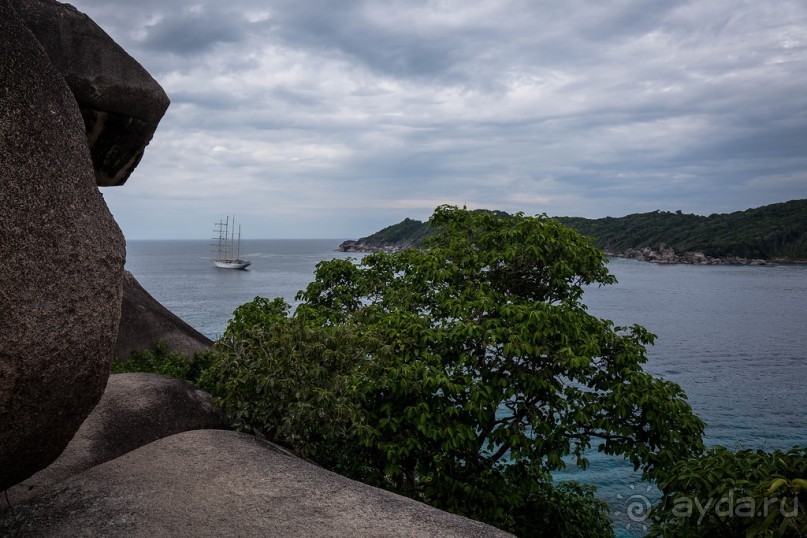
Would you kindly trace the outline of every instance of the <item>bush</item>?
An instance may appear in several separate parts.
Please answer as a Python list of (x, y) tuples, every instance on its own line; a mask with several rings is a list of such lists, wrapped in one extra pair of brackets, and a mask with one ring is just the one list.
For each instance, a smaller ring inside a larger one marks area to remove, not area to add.
[(359, 413), (355, 386), (350, 384), (350, 375), (356, 361), (355, 351), (360, 344), (354, 335), (340, 327), (318, 328), (309, 326), (299, 319), (286, 317), (290, 308), (282, 299), (268, 300), (260, 297), (236, 309), (234, 316), (223, 336), (215, 345), (219, 358), (211, 370), (217, 402), (228, 410), (238, 429), (247, 430), (289, 447), (301, 457), (312, 459), (331, 469), (339, 469), (344, 465), (343, 458), (352, 457), (351, 451), (340, 448), (351, 435)]
[(214, 389), (210, 379), (210, 368), (216, 360), (216, 355), (211, 351), (205, 351), (196, 354), (191, 358), (184, 354), (172, 351), (164, 342), (158, 341), (151, 350), (145, 350), (134, 352), (129, 360), (114, 359), (111, 363), (111, 373), (144, 372), (165, 375), (188, 381), (211, 393)]
[(654, 524), (649, 535), (668, 537), (691, 537), (708, 536), (717, 538), (742, 536), (747, 537), (794, 537), (807, 535), (807, 448), (796, 447), (787, 452), (777, 451), (772, 452), (744, 450), (734, 452), (722, 447), (714, 447), (702, 456), (680, 462), (659, 480), (658, 484), (664, 495), (652, 512)]

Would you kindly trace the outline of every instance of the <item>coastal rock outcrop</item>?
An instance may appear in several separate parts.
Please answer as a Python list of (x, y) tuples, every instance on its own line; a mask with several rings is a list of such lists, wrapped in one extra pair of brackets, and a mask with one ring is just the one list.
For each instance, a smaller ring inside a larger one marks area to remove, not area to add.
[(0, 534), (11, 533), (18, 537), (37, 536), (295, 536), (457, 536), (511, 536), (502, 531), (478, 522), (444, 512), (407, 498), (344, 478), (300, 459), (275, 445), (245, 434), (218, 430), (198, 430), (167, 437), (64, 481), (44, 495), (10, 509), (0, 508)]
[(87, 142), (90, 148), (97, 184), (103, 186), (121, 185), (125, 182), (140, 160), (169, 104), (169, 99), (161, 87), (144, 68), (118, 45), (88, 17), (70, 5), (51, 0), (10, 0), (13, 6), (44, 49), (51, 63), (63, 76), (74, 95), (84, 120)]
[(115, 350), (115, 357), (126, 360), (131, 357), (132, 352), (150, 349), (158, 342), (163, 341), (171, 350), (190, 356), (211, 347), (212, 341), (197, 331), (154, 299), (138, 282), (131, 273), (125, 270), (123, 278), (123, 298), (121, 318)]
[(63, 452), (55, 462), (38, 473), (7, 491), (8, 499), (13, 505), (39, 494), (62, 481), (100, 464), (111, 460), (156, 440), (189, 430), (226, 428), (228, 423), (224, 416), (214, 409), (210, 395), (183, 381), (169, 377), (145, 373), (129, 373), (111, 375), (106, 389), (100, 401), (81, 426)]
[(370, 253), (380, 251), (390, 253), (400, 252), (401, 251), (412, 247), (411, 243), (397, 243), (373, 244), (355, 240), (346, 240), (339, 245), (339, 251), (344, 252)]
[(121, 283), (125, 251), (123, 236), (98, 191), (81, 113), (71, 90), (9, 0), (0, 0), (0, 205), (3, 217), (0, 221), (0, 420), (0, 491), (26, 478), (55, 460), (103, 394), (120, 317)]
[[(732, 256), (714, 257), (708, 256), (701, 252), (686, 252), (680, 255), (675, 252), (673, 248), (662, 244), (657, 251), (647, 246), (640, 249), (629, 249), (622, 253), (606, 252), (607, 256), (624, 258), (663, 264), (684, 264), (707, 265), (768, 265), (770, 261), (759, 259), (750, 259), (742, 257)], [(774, 262), (786, 263), (790, 260), (770, 260)]]

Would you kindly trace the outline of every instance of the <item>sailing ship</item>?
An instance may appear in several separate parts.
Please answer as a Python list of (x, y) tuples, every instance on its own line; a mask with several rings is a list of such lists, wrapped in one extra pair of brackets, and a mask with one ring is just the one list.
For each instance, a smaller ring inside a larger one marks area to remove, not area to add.
[(236, 228), (234, 216), (231, 223), (229, 215), (226, 220), (215, 223), (214, 233), (218, 233), (218, 237), (212, 238), (218, 242), (213, 244), (216, 248), (216, 257), (209, 260), (218, 268), (231, 269), (238, 269), (242, 270), (247, 268), (252, 263), (240, 257), (240, 248), (241, 232), (239, 224), (237, 239), (235, 234)]

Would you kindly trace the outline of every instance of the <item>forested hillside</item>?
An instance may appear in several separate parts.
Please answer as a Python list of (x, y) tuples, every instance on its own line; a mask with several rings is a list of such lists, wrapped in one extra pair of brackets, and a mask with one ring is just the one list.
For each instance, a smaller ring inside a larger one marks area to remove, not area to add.
[[(584, 235), (593, 237), (596, 245), (606, 251), (619, 254), (630, 249), (657, 248), (662, 244), (672, 247), (678, 253), (692, 251), (715, 257), (731, 256), (762, 259), (785, 258), (807, 261), (807, 199), (779, 203), (727, 214), (713, 214), (709, 216), (659, 211), (596, 219), (577, 217), (554, 217), (559, 221), (574, 228)], [(359, 240), (359, 244), (381, 247), (390, 245), (405, 246), (421, 246), (430, 233), (429, 223), (405, 218), (405, 220)]]
[(425, 238), (429, 235), (431, 230), (428, 222), (424, 222), (407, 218), (403, 221), (397, 224), (389, 226), (369, 236), (359, 239), (358, 243), (376, 246), (393, 245), (421, 246)]
[(558, 217), (559, 221), (577, 229), (580, 233), (593, 237), (597, 246), (611, 252), (620, 253), (628, 249), (646, 247), (657, 248), (662, 243), (672, 247), (677, 252), (697, 251), (713, 257), (731, 256), (768, 259), (782, 257), (797, 259), (807, 259), (807, 200), (795, 200), (727, 214), (713, 214), (707, 217), (677, 212), (657, 212), (634, 214), (617, 218), (588, 219), (576, 217)]

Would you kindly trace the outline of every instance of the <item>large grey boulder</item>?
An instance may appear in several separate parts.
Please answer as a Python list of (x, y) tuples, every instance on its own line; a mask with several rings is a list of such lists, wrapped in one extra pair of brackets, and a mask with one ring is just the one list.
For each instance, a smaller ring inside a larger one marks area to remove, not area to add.
[(179, 434), (157, 441), (65, 481), (47, 494), (4, 511), (0, 507), (0, 534), (15, 532), (17, 537), (114, 536), (152, 537), (157, 536), (439, 536), (510, 536), (498, 529), (435, 509), (410, 499), (347, 479), (299, 459), (274, 445), (245, 434), (216, 430), (201, 430)]
[(75, 96), (82, 114), (98, 186), (123, 185), (139, 162), (169, 104), (169, 100), (164, 91), (142, 66), (119, 46), (88, 17), (69, 4), (63, 4), (54, 0), (12, 0), (13, 5), (43, 47), (51, 62), (62, 74)]
[(0, 0), (0, 225), (0, 491), (50, 464), (61, 452), (103, 393), (120, 317), (121, 283), (125, 251), (123, 237), (97, 189), (82, 118), (72, 92), (8, 0)]
[(153, 348), (157, 342), (164, 342), (170, 349), (192, 357), (195, 353), (209, 349), (212, 345), (212, 341), (197, 331), (154, 299), (137, 281), (130, 272), (125, 270), (123, 280), (123, 298), (121, 320), (114, 354), (118, 359), (128, 360), (134, 352)]
[(100, 464), (111, 460), (156, 440), (189, 430), (225, 428), (229, 425), (225, 417), (214, 409), (209, 394), (179, 379), (147, 373), (112, 374), (101, 400), (86, 419), (57, 460), (45, 469), (7, 491), (9, 501), (14, 504), (35, 496), (68, 478)]

